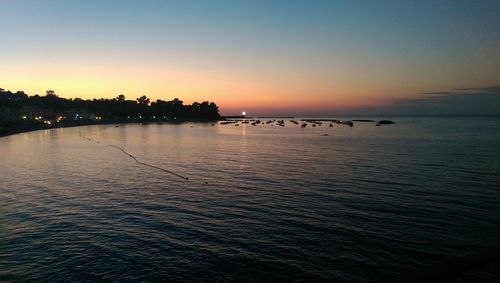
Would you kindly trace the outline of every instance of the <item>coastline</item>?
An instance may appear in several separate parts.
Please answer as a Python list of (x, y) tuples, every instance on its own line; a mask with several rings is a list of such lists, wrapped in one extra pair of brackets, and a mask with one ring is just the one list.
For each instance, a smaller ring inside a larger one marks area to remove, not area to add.
[(222, 119), (212, 120), (203, 120), (179, 119), (177, 120), (156, 121), (146, 120), (148, 121), (139, 120), (115, 120), (95, 122), (96, 121), (88, 121), (65, 123), (61, 123), (53, 125), (41, 124), (0, 124), (0, 138), (18, 134), (23, 133), (36, 131), (41, 130), (47, 130), (61, 128), (77, 127), (82, 126), (101, 125), (120, 124), (118, 125), (127, 124), (135, 124), (139, 123), (143, 124), (148, 123), (174, 124), (190, 122), (203, 122), (207, 123), (220, 121)]

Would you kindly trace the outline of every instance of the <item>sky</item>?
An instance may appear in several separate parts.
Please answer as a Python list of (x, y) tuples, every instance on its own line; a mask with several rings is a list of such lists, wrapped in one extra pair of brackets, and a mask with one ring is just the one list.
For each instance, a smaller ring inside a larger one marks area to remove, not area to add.
[(385, 108), (403, 101), (417, 101), (431, 92), (452, 92), (457, 89), (482, 89), (500, 85), (500, 1), (384, 1), (256, 0), (172, 1), (84, 0), (0, 0), (0, 87), (14, 91), (23, 90), (29, 94), (44, 94), (47, 89), (55, 90), (59, 96), (69, 98), (113, 98), (122, 93), (130, 100), (145, 94), (153, 100), (178, 98), (186, 102), (215, 101), (223, 114), (230, 115), (245, 111), (251, 115), (297, 115), (345, 113), (362, 109)]

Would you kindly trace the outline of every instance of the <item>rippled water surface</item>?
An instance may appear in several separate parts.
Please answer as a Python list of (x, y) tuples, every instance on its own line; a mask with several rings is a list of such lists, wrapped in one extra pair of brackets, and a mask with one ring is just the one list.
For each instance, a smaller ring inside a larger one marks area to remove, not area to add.
[[(17, 281), (95, 281), (100, 280), (133, 281), (228, 281), (319, 280), (355, 282), (398, 277), (401, 273), (421, 268), (481, 249), (500, 246), (500, 118), (394, 118), (397, 124), (377, 127), (372, 123), (356, 123), (352, 128), (340, 125), (302, 128), (287, 122), (286, 126), (217, 125), (194, 123), (179, 124), (107, 125), (37, 131), (0, 138), (0, 280)], [(139, 164), (118, 149), (107, 145), (119, 146), (143, 162), (189, 177), (187, 181), (166, 172)]]

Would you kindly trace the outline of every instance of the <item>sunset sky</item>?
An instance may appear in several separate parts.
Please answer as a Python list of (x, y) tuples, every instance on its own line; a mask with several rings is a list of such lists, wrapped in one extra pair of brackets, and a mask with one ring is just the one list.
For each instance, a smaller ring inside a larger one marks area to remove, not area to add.
[(177, 97), (187, 103), (209, 100), (217, 103), (224, 115), (244, 111), (263, 114), (281, 113), (300, 114), (351, 109), (383, 105), (399, 100), (415, 99), (427, 92), (446, 91), (462, 88), (480, 88), (500, 85), (500, 1), (492, 1), (269, 1), (208, 0), (190, 1), (12, 0), (0, 0), (0, 87), (14, 91), (22, 90), (31, 95), (51, 89), (64, 98), (111, 98), (124, 93), (129, 100), (146, 94), (149, 98), (169, 100)]

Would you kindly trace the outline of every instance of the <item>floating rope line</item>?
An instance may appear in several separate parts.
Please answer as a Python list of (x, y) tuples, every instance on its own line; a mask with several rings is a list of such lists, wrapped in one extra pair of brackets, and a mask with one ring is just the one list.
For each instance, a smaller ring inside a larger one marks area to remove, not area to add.
[(133, 155), (127, 152), (122, 148), (114, 145), (109, 145), (107, 146), (113, 147), (121, 151), (125, 154), (129, 156), (130, 158), (134, 159), (136, 163), (153, 168), (166, 172), (183, 179), (185, 180), (189, 180), (189, 178), (163, 168), (159, 167), (146, 163), (140, 161)]
[[(171, 171), (154, 165), (139, 161), (135, 156), (126, 151), (122, 148), (118, 146), (110, 144), (107, 146), (115, 148), (119, 150), (124, 154), (131, 158), (132, 159), (138, 164), (156, 169), (170, 174), (183, 179), (185, 180), (189, 180), (189, 178)], [(79, 135), (80, 137), (93, 143), (100, 144), (99, 141), (94, 140), (91, 138), (84, 136), (80, 133)], [(201, 184), (205, 185), (209, 185), (210, 184), (206, 181)]]

